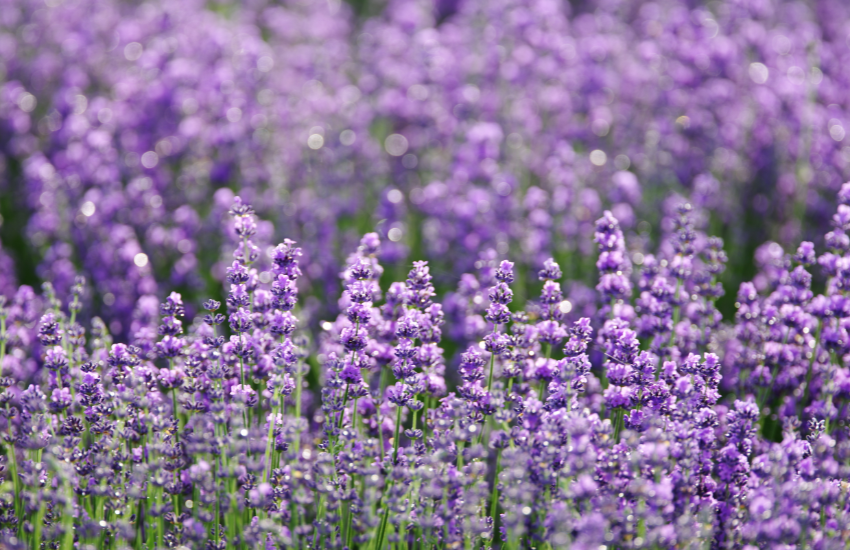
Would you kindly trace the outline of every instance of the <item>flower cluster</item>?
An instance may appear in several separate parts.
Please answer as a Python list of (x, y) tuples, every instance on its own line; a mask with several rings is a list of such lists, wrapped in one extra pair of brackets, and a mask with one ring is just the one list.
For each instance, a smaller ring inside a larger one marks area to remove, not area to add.
[(848, 82), (850, 10), (842, 0), (683, 2), (672, 0), (364, 0), (234, 1), (0, 0), (0, 547), (15, 550), (475, 549), (850, 548), (850, 182)]
[[(849, 183), (843, 189), (824, 253), (808, 242), (764, 268), (764, 291), (747, 282), (738, 293), (738, 316), (724, 323), (713, 305), (724, 258), (721, 242), (696, 233), (689, 203), (674, 208), (671, 233), (639, 273), (632, 272), (619, 220), (608, 211), (597, 222), (600, 309), (591, 317), (575, 317), (561, 287), (562, 269), (552, 258), (542, 263), (540, 298), (517, 306), (512, 288), (521, 273), (511, 261), (482, 262), (479, 274), (464, 277), (450, 314), (478, 318), (484, 327), (455, 359), (440, 347), (446, 319), (427, 262), (415, 262), (406, 279), (384, 286), (380, 236), (366, 233), (340, 275), (343, 285), (338, 318), (323, 322), (315, 345), (299, 319), (300, 249), (289, 239), (263, 254), (253, 241), (258, 222), (252, 208), (237, 197), (230, 208), (233, 247), (226, 304), (208, 299), (192, 322), (181, 294), (172, 292), (154, 309), (146, 296), (137, 304), (135, 339), (119, 344), (97, 317), (87, 331), (77, 320), (89, 285), (79, 277), (66, 304), (47, 283), (40, 296), (24, 285), (0, 306), (0, 349), (3, 447), (0, 537), (8, 548), (293, 548), (491, 547), (662, 548), (698, 545), (725, 548), (783, 545), (829, 548), (850, 544), (850, 411), (845, 289), (850, 288)], [(829, 279), (821, 294), (812, 291), (815, 266)], [(255, 266), (267, 261), (269, 276), (261, 278)]]
[[(842, 0), (789, 4), (780, 0), (683, 5), (675, 0), (589, 0), (584, 2), (455, 0), (307, 1), (283, 5), (273, 2), (148, 2), (136, 6), (117, 0), (48, 1), (3, 0), (0, 76), (0, 213), (0, 292), (10, 297), (19, 283), (49, 280), (65, 300), (79, 271), (97, 291), (86, 296), (86, 312), (100, 316), (113, 334), (126, 341), (135, 335), (137, 298), (179, 288), (190, 308), (210, 295), (223, 301), (231, 250), (241, 238), (221, 234), (219, 224), (240, 225), (241, 216), (222, 223), (236, 189), (269, 221), (248, 229), (260, 253), (258, 273), (269, 270), (265, 250), (286, 236), (301, 242), (304, 252), (301, 291), (310, 298), (308, 326), (336, 312), (328, 296), (360, 231), (377, 231), (383, 241), (380, 260), (394, 272), (422, 257), (440, 274), (434, 284), (443, 292), (492, 250), (502, 257), (511, 249), (517, 265), (537, 269), (552, 255), (567, 269), (572, 304), (590, 301), (593, 222), (608, 208), (635, 244), (670, 233), (671, 214), (658, 206), (659, 197), (686, 190), (695, 209), (709, 214), (696, 228), (710, 224), (730, 246), (727, 288), (744, 281), (753, 248), (770, 238), (787, 247), (804, 238), (815, 242), (826, 230), (833, 196), (850, 175), (846, 128), (850, 121), (841, 91), (850, 74), (842, 28), (850, 13)], [(534, 290), (523, 277), (513, 289), (522, 300)], [(619, 284), (615, 269), (603, 284)], [(684, 281), (664, 274), (668, 286)], [(664, 313), (646, 321), (667, 322)]]

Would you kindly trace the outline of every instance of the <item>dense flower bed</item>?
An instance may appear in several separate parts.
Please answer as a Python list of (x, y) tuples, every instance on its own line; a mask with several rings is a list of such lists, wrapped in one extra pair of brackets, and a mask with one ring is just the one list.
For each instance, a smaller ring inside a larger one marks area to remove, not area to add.
[[(848, 405), (850, 374), (847, 369), (850, 268), (850, 183), (827, 236), (830, 251), (818, 256), (809, 241), (774, 267), (771, 294), (762, 297), (749, 282), (740, 286), (736, 321), (724, 324), (713, 303), (722, 291), (715, 279), (724, 268), (723, 244), (694, 230), (690, 203), (680, 204), (666, 252), (645, 257), (640, 273), (634, 272), (617, 219), (607, 210), (595, 224), (601, 306), (595, 318), (575, 318), (561, 292), (562, 269), (551, 259), (543, 263), (541, 296), (512, 311), (514, 263), (492, 261), (464, 279), (453, 309), (462, 309), (460, 324), (485, 324), (487, 333), (459, 356), (457, 389), (451, 393), (441, 341), (447, 313), (436, 297), (428, 262), (415, 261), (406, 280), (382, 289), (379, 235), (369, 232), (348, 259), (338, 319), (323, 323), (316, 354), (308, 357), (309, 342), (298, 336), (298, 288), (302, 250), (288, 239), (274, 249), (267, 265), (253, 241), (258, 226), (251, 207), (236, 198), (230, 211), (238, 241), (227, 274), (227, 305), (208, 299), (202, 307), (209, 312), (184, 329), (185, 306), (179, 293), (139, 302), (130, 345), (115, 343), (98, 317), (87, 332), (77, 321), (85, 280), (77, 279), (67, 305), (60, 302), (47, 282), (41, 299), (25, 286), (2, 308), (3, 413), (7, 479), (0, 520), (8, 546), (71, 548), (75, 542), (103, 547), (363, 547), (520, 547), (633, 548), (770, 546), (843, 548), (850, 537)], [(817, 264), (830, 278), (824, 294), (813, 295), (810, 269)]]
[(123, 2), (112, 0), (0, 0), (0, 544), (11, 549), (299, 548), (420, 549), (847, 548), (850, 543), (850, 199), (850, 148), (844, 145), (850, 13), (842, 2), (731, 1), (689, 6), (671, 1), (392, 0), (381, 9), (357, 1)]

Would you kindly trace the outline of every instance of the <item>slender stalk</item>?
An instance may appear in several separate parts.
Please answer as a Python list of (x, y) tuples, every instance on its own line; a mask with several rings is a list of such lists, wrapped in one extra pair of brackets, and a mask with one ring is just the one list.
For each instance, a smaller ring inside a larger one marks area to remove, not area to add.
[(66, 508), (62, 520), (63, 529), (62, 550), (72, 550), (74, 542), (73, 522), (74, 496), (70, 481), (66, 479)]
[(398, 451), (400, 439), (400, 431), (401, 423), (402, 407), (398, 405), (397, 410), (395, 432), (393, 442), (393, 466), (396, 462), (398, 457)]
[(20, 482), (18, 474), (16, 449), (14, 444), (15, 440), (12, 434), (11, 422), (7, 423), (10, 438), (10, 442), (8, 448), (8, 455), (10, 459), (10, 474), (13, 484), (13, 498), (16, 517), (20, 520), (22, 519), (22, 514), (21, 491)]
[[(679, 320), (680, 312), (680, 307), (677, 303), (673, 306), (672, 325), (670, 336), (666, 347), (672, 348), (675, 337), (675, 328)], [(674, 303), (678, 301), (681, 280), (677, 276), (676, 280), (676, 284), (673, 296)], [(656, 366), (655, 377), (656, 381), (660, 379), (661, 370), (663, 362), (659, 360)], [(607, 380), (604, 386), (607, 387)]]
[(624, 414), (625, 410), (619, 407), (614, 410), (613, 418), (614, 422), (614, 437), (616, 442), (619, 443), (620, 441), (621, 432), (623, 428)]
[(499, 490), (498, 492), (499, 477), (501, 466), (501, 447), (497, 451), (496, 465), (492, 491), (491, 494), (489, 514), (493, 521), (493, 531), (490, 539), (490, 543), (492, 546), (497, 534), (497, 518), (498, 498)]
[[(296, 380), (295, 395), (294, 399), (295, 403), (295, 419), (297, 420), (301, 418), (302, 399), (301, 398), (302, 388), (303, 366), (299, 364), (296, 364)], [(294, 450), (296, 455), (300, 452), (300, 431), (296, 431), (294, 446)]]
[(815, 338), (815, 344), (812, 350), (812, 355), (809, 361), (805, 383), (804, 395), (798, 404), (798, 416), (801, 416), (806, 403), (809, 401), (811, 385), (811, 380), (813, 372), (813, 366), (817, 356), (820, 344), (822, 325), (821, 321), (818, 319)]
[(491, 353), (489, 369), (488, 381), (487, 386), (487, 392), (490, 393), (492, 389), (493, 380), (494, 376), (495, 354)]
[[(541, 384), (539, 389), (539, 393), (538, 397), (541, 402), (544, 402), (545, 393), (547, 388), (547, 384), (546, 384), (545, 380), (541, 380)], [(551, 343), (547, 343), (547, 349), (546, 353), (545, 358), (547, 365), (551, 357), (552, 346)]]
[(3, 364), (6, 352), (6, 320), (5, 313), (0, 312), (0, 365)]
[(351, 544), (352, 532), (351, 534), (352, 516), (353, 514), (351, 504), (351, 500), (346, 501), (344, 524), (343, 528), (342, 537), (345, 542), (345, 545), (350, 548)]
[[(383, 540), (386, 533), (386, 527), (388, 522), (389, 512), (389, 505), (387, 501), (386, 494), (382, 498), (385, 509), (381, 521), (379, 525), (378, 532), (373, 549), (378, 550), (383, 547)], [(400, 427), (401, 423), (401, 405), (397, 409), (395, 432), (394, 440), (393, 467), (397, 460)], [(392, 488), (394, 481), (395, 480), (391, 478), (386, 492), (389, 493)]]
[[(487, 388), (487, 394), (491, 393), (493, 383), (494, 375), (495, 357), (495, 353), (491, 353), (489, 369)], [(481, 426), (481, 431), (478, 435), (477, 443), (479, 444), (482, 442), (486, 425), (487, 425), (487, 416)], [(459, 448), (458, 455), (458, 460), (459, 464), (462, 464), (462, 458), (461, 453)]]
[(42, 532), (44, 521), (45, 505), (43, 499), (40, 504), (38, 512), (35, 521), (34, 530), (35, 528), (34, 537), (34, 544), (33, 548), (36, 550), (40, 550), (41, 546), (41, 542)]
[[(271, 413), (269, 421), (269, 427), (266, 446), (263, 476), (263, 482), (267, 481), (270, 474), (271, 466), (271, 453), (274, 429), (274, 426), (276, 422), (276, 415), (275, 406), (273, 405), (271, 409)], [(279, 389), (276, 387), (273, 399), (273, 403), (278, 401), (279, 397)]]
[(349, 394), (350, 384), (346, 384), (344, 393), (342, 410), (340, 411), (340, 415), (338, 420), (337, 429), (341, 431), (342, 427), (344, 418), (345, 406), (347, 405)]
[[(383, 547), (383, 541), (386, 534), (386, 527), (388, 522), (389, 514), (389, 506), (385, 499), (384, 504), (385, 508), (379, 527), (378, 535), (375, 541), (375, 545), (372, 550), (381, 550)], [(393, 485), (393, 480), (391, 480), (387, 490), (388, 493)]]
[(357, 414), (357, 406), (358, 398), (356, 397), (353, 402), (352, 421), (352, 425), (355, 432), (359, 437), (359, 430)]
[(177, 423), (178, 432), (179, 431), (180, 425), (180, 420), (178, 412), (178, 408), (176, 394), (176, 388), (172, 388), (171, 394), (172, 396), (173, 411), (174, 417)]
[(162, 513), (162, 487), (155, 487), (155, 503), (160, 513), (159, 516), (157, 534), (157, 543), (159, 547), (162, 547), (164, 543), (163, 542), (165, 527), (165, 522), (164, 517)]

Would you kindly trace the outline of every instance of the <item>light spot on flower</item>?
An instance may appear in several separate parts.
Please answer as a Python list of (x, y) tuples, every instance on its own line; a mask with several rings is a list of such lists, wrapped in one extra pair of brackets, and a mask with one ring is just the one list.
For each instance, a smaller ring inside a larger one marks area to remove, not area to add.
[(155, 146), (155, 151), (161, 156), (169, 156), (173, 151), (173, 146), (171, 140), (167, 138), (158, 141)]
[(748, 72), (750, 77), (755, 83), (760, 84), (764, 84), (768, 80), (769, 74), (769, 69), (763, 63), (755, 62), (750, 64)]
[(630, 158), (624, 154), (620, 154), (615, 157), (614, 162), (615, 167), (619, 170), (626, 170), (630, 167), (631, 163)]
[(598, 150), (593, 150), (590, 154), (590, 160), (593, 165), (602, 167), (607, 161), (607, 156), (605, 152), (601, 150), (597, 149)]
[(79, 115), (84, 114), (86, 110), (88, 105), (88, 101), (86, 97), (81, 94), (77, 94), (74, 99), (74, 113)]
[(345, 105), (349, 105), (355, 103), (361, 98), (362, 94), (360, 90), (357, 86), (351, 85), (347, 85), (341, 89), (339, 94), (342, 101)]
[(313, 150), (317, 150), (323, 147), (324, 143), (324, 137), (316, 133), (310, 135), (307, 141), (308, 146)]
[(604, 137), (608, 134), (610, 129), (610, 125), (608, 121), (604, 119), (595, 119), (591, 125), (592, 132), (600, 137)]
[(418, 164), (418, 160), (417, 156), (411, 153), (403, 155), (402, 161), (402, 165), (408, 169), (412, 169), (416, 168)]
[(419, 101), (423, 101), (427, 99), (429, 95), (429, 91), (427, 87), (421, 84), (414, 84), (408, 88), (407, 93), (408, 97), (415, 100)]
[(126, 59), (130, 61), (134, 61), (140, 58), (143, 52), (143, 47), (140, 43), (136, 42), (131, 42), (125, 46), (124, 51), (124, 55)]
[(396, 204), (403, 200), (403, 195), (401, 191), (397, 189), (391, 189), (387, 194), (387, 198), (391, 203)]
[(802, 85), (805, 81), (805, 72), (800, 67), (796, 66), (792, 66), (788, 69), (786, 74), (789, 81), (793, 84), (798, 85)]
[(139, 267), (143, 267), (147, 265), (149, 260), (148, 256), (144, 253), (140, 252), (134, 256), (134, 264)]
[(86, 201), (82, 206), (80, 210), (82, 214), (87, 217), (91, 217), (95, 213), (96, 209), (95, 204), (91, 201)]
[(240, 108), (236, 107), (232, 107), (227, 110), (226, 116), (229, 121), (234, 123), (239, 121), (242, 117), (242, 112)]
[(156, 167), (158, 163), (159, 157), (157, 153), (153, 151), (148, 151), (141, 155), (141, 162), (144, 167), (150, 169)]
[(34, 110), (37, 104), (35, 96), (29, 93), (24, 93), (19, 96), (17, 103), (19, 108), (23, 111), (28, 113)]
[(257, 68), (262, 72), (268, 72), (273, 68), (274, 64), (274, 60), (269, 56), (263, 56), (258, 59), (257, 64)]
[(400, 134), (392, 134), (386, 138), (384, 145), (385, 145), (385, 149), (390, 155), (398, 157), (403, 155), (407, 152), (409, 144), (407, 138)]
[(346, 146), (350, 146), (354, 144), (356, 140), (356, 136), (355, 132), (349, 129), (345, 129), (340, 134), (340, 140), (341, 144)]

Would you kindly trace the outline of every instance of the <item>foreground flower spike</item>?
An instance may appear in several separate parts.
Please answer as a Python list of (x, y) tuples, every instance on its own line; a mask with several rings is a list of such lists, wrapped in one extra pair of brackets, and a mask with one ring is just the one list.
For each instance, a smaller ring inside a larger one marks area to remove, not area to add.
[(599, 256), (596, 265), (599, 272), (599, 281), (597, 288), (604, 302), (609, 305), (609, 311), (611, 306), (630, 299), (632, 287), (629, 277), (631, 272), (631, 264), (626, 251), (624, 238), (618, 222), (610, 211), (605, 211), (602, 218), (596, 221), (596, 229), (593, 240), (598, 244)]

